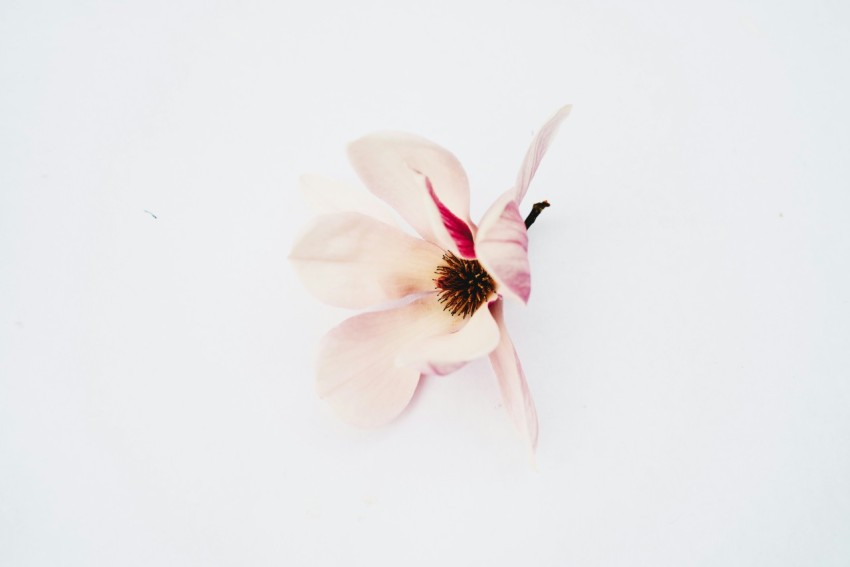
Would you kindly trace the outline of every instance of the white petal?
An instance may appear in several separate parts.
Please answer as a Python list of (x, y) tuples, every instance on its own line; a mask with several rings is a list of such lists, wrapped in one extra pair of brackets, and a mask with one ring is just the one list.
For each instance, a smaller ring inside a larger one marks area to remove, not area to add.
[(532, 451), (536, 448), (538, 437), (538, 423), (536, 411), (521, 365), (515, 350), (505, 327), (502, 310), (503, 306), (503, 301), (497, 301), (490, 304), (491, 311), (500, 331), (500, 338), (498, 346), (490, 355), (490, 360), (497, 378), (503, 403), (516, 427), (527, 441)]
[(442, 262), (443, 252), (434, 245), (360, 213), (338, 213), (319, 216), (291, 251), (290, 258), (298, 274), (309, 291), (325, 302), (336, 306), (352, 308), (366, 307), (402, 298), (412, 294), (434, 291), (435, 268)]
[(402, 365), (413, 365), (426, 374), (443, 374), (456, 370), (464, 363), (486, 355), (495, 348), (499, 341), (499, 328), (485, 304), (467, 320), (454, 315), (452, 328), (448, 332), (423, 338), (413, 342), (399, 354), (398, 363)]
[(320, 345), (317, 369), (317, 391), (332, 407), (341, 418), (350, 423), (366, 427), (382, 425), (399, 415), (410, 401), (420, 377), (419, 369), (409, 366), (398, 366), (397, 361), (399, 353), (413, 342), (436, 333), (444, 332), (451, 322), (451, 316), (441, 312), (434, 293), (403, 306), (387, 310), (362, 314), (348, 319), (327, 334)]
[(390, 225), (397, 226), (397, 217), (393, 214), (392, 210), (362, 187), (356, 187), (336, 180), (313, 174), (309, 174), (299, 177), (299, 188), (304, 199), (317, 214), (324, 214), (342, 212), (357, 212), (365, 214)]
[(562, 121), (568, 116), (571, 110), (571, 104), (559, 109), (540, 129), (534, 137), (528, 149), (518, 175), (515, 185), (515, 199), (517, 203), (521, 203), (528, 189), (530, 183), (549, 145), (554, 138)]

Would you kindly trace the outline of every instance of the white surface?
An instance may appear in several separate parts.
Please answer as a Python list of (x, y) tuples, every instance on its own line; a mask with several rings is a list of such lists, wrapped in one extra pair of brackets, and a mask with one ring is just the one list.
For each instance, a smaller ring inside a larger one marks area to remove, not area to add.
[[(850, 9), (841, 2), (720, 2), (538, 2), (523, 8), (504, 3), (412, 2), (299, 3), (289, 2), (2, 2), (0, 23), (0, 565), (105, 565), (847, 565), (850, 561), (850, 112)], [(470, 175), (475, 219), (511, 183), (534, 128), (564, 102), (576, 105), (531, 187), (527, 204), (546, 197), (553, 203), (530, 232), (534, 287), (529, 307), (508, 306), (507, 316), (541, 414), (540, 471), (533, 471), (499, 401), (494, 376), (483, 361), (445, 379), (430, 379), (405, 416), (387, 429), (366, 433), (339, 424), (313, 393), (311, 353), (320, 335), (347, 313), (320, 305), (303, 290), (284, 260), (308, 213), (294, 189), (297, 175), (312, 171), (355, 182), (343, 152), (348, 141), (373, 130), (393, 127), (424, 135), (455, 151)]]

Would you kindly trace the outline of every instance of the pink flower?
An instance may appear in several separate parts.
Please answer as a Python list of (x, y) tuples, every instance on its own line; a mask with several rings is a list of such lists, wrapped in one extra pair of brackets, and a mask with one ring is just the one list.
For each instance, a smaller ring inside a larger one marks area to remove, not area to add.
[(518, 358), (504, 324), (502, 300), (505, 296), (527, 303), (531, 287), (526, 228), (518, 207), (553, 136), (571, 109), (567, 105), (550, 118), (532, 140), (513, 187), (496, 200), (476, 227), (469, 218), (468, 178), (458, 160), (449, 152), (424, 138), (402, 133), (374, 133), (349, 144), (349, 160), (368, 189), (392, 208), (420, 235), (421, 239), (402, 231), (384, 205), (339, 183), (313, 176), (301, 178), (305, 195), (322, 213), (294, 247), (290, 257), (305, 286), (323, 302), (342, 307), (362, 308), (395, 302), (394, 306), (353, 316), (329, 332), (320, 343), (316, 389), (342, 419), (360, 426), (379, 426), (398, 416), (408, 404), (423, 374), (446, 374), (479, 357), (488, 355), (498, 380), (503, 403), (532, 448), (536, 447), (538, 427), (535, 408)]

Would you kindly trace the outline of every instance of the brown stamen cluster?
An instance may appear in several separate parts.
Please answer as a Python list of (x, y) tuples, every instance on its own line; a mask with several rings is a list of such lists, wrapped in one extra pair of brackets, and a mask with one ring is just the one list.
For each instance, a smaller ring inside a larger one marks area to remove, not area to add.
[(470, 316), (480, 307), (495, 290), (496, 286), (492, 278), (483, 268), (478, 261), (459, 258), (451, 252), (446, 252), (443, 256), (444, 264), (437, 267), (435, 271), (438, 277), (434, 279), (438, 292), (438, 301), (445, 304), (443, 309), (449, 311), (453, 315), (459, 315), (463, 318)]

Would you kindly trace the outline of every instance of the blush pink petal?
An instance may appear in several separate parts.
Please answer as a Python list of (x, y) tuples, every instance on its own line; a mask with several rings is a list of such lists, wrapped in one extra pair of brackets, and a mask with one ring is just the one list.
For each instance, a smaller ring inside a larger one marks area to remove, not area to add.
[(398, 224), (397, 217), (387, 205), (360, 188), (336, 180), (313, 174), (308, 174), (299, 177), (299, 188), (302, 195), (305, 200), (317, 214), (322, 214), (344, 212), (357, 212), (365, 214), (383, 222), (394, 226)]
[(479, 262), (496, 281), (500, 293), (515, 297), (524, 303), (528, 301), (531, 289), (530, 267), (527, 252), (527, 233), (524, 221), (513, 198), (513, 191), (508, 191), (499, 198), (485, 214), (478, 229), (475, 246)]
[(360, 213), (338, 213), (319, 216), (290, 253), (290, 260), (308, 290), (326, 303), (340, 307), (357, 308), (366, 307), (416, 294), (434, 291), (434, 270), (441, 263), (443, 252), (437, 246)]
[(571, 105), (567, 105), (558, 110), (539, 130), (534, 137), (528, 149), (518, 175), (514, 189), (516, 202), (521, 203), (541, 161), (549, 145), (556, 134), (560, 125), (569, 114), (571, 110)]
[(460, 369), (468, 363), (468, 361), (460, 361), (462, 362), (448, 363), (436, 363), (434, 362), (424, 363), (419, 369), (422, 375), (427, 375), (446, 376)]
[(499, 341), (499, 327), (488, 309), (481, 307), (468, 319), (450, 316), (451, 327), (442, 332), (413, 341), (399, 354), (397, 362), (401, 365), (418, 367), (423, 374), (431, 374), (444, 375), (457, 369), (465, 362), (479, 358), (493, 351)]
[(410, 401), (420, 377), (419, 369), (412, 366), (402, 366), (397, 363), (400, 353), (412, 343), (428, 336), (445, 332), (451, 323), (449, 314), (443, 314), (434, 293), (402, 306), (382, 311), (366, 313), (348, 319), (327, 334), (320, 345), (317, 368), (317, 391), (343, 420), (356, 425), (366, 427), (379, 426), (397, 417)]
[(527, 441), (532, 451), (536, 448), (538, 437), (538, 422), (536, 410), (518, 357), (505, 327), (503, 316), (503, 301), (499, 300), (490, 304), (490, 310), (500, 330), (500, 339), (498, 345), (489, 357), (492, 366), (497, 377), (503, 403), (516, 427)]
[(392, 207), (425, 239), (447, 249), (454, 246), (442, 224), (439, 213), (429, 194), (427, 187), (423, 182), (423, 176), (430, 180), (438, 200), (457, 217), (470, 226), (469, 215), (469, 191), (466, 173), (455, 156), (441, 147), (421, 137), (403, 133), (388, 132), (369, 135), (349, 144), (348, 155), (353, 167), (369, 190)]

